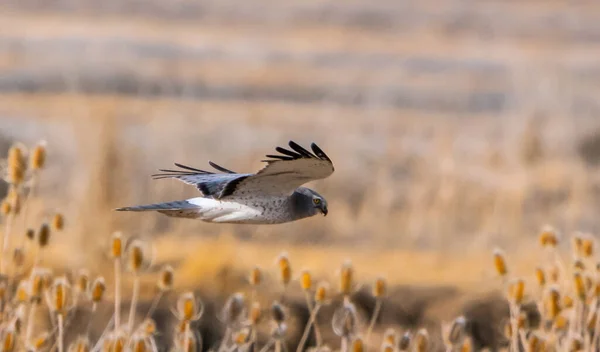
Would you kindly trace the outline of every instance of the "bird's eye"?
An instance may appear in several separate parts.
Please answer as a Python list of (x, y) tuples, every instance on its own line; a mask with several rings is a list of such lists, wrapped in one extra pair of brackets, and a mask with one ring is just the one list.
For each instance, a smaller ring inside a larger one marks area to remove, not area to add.
[(322, 201), (318, 198), (315, 198), (314, 197), (313, 202), (315, 205), (319, 205), (321, 202)]

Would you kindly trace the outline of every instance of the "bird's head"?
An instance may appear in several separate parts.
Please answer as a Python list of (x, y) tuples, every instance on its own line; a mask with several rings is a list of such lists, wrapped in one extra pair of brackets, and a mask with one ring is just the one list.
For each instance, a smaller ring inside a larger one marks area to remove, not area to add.
[(300, 187), (295, 191), (301, 195), (302, 195), (303, 201), (308, 208), (312, 210), (310, 215), (314, 215), (318, 212), (322, 213), (325, 217), (328, 213), (327, 202), (325, 198), (313, 190), (304, 187)]

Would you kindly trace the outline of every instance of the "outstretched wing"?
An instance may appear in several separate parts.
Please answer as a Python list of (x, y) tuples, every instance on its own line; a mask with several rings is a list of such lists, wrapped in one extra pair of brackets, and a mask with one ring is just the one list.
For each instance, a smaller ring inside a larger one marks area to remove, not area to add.
[(161, 169), (159, 174), (151, 175), (155, 179), (174, 178), (180, 180), (185, 183), (193, 185), (197, 187), (205, 197), (222, 198), (232, 193), (238, 183), (252, 174), (240, 174), (225, 168), (210, 161), (208, 162), (213, 168), (223, 173), (215, 173), (190, 167), (177, 163), (174, 165), (180, 168), (179, 170)]
[(312, 153), (291, 140), (289, 141), (289, 146), (291, 150), (279, 147), (275, 148), (279, 155), (266, 155), (268, 159), (262, 160), (268, 164), (254, 175), (248, 176), (236, 183), (235, 188), (230, 194), (233, 196), (253, 194), (280, 195), (288, 195), (294, 192), (297, 188), (306, 183), (311, 181), (325, 178), (331, 175), (334, 171), (334, 167), (330, 158), (314, 143), (311, 144)]

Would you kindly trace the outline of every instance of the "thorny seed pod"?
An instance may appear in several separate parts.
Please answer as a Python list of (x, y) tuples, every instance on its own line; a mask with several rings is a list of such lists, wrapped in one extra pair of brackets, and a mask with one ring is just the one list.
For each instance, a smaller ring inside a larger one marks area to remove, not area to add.
[(540, 234), (539, 239), (540, 245), (544, 247), (556, 247), (558, 243), (558, 236), (556, 232), (553, 228), (549, 227), (545, 227)]
[(2, 338), (2, 352), (11, 352), (15, 350), (16, 341), (17, 337), (17, 333), (12, 329), (7, 329), (3, 331)]
[(173, 285), (174, 277), (174, 273), (173, 269), (169, 264), (162, 269), (158, 283), (158, 285), (159, 289), (163, 292), (169, 291), (172, 289)]
[(78, 271), (77, 275), (76, 284), (76, 288), (78, 293), (87, 293), (89, 289), (90, 281), (90, 279), (88, 271), (84, 269), (82, 269)]
[(462, 343), (465, 335), (466, 323), (466, 319), (464, 316), (460, 316), (455, 319), (450, 328), (447, 338), (452, 345), (456, 345)]
[(10, 214), (11, 212), (11, 205), (8, 199), (4, 199), (1, 204), (0, 207), (0, 213), (4, 216), (6, 216)]
[(35, 240), (35, 230), (30, 228), (28, 229), (27, 229), (25, 234), (26, 238), (32, 241)]
[(429, 336), (426, 330), (424, 329), (420, 329), (415, 336), (415, 351), (419, 352), (423, 352), (428, 350), (429, 344)]
[(150, 341), (150, 338), (148, 338), (142, 335), (137, 334), (133, 336), (132, 336), (130, 340), (130, 346), (129, 351), (134, 352), (143, 352), (152, 351), (152, 345)]
[(536, 280), (539, 286), (543, 288), (546, 283), (546, 280), (545, 273), (543, 269), (539, 267), (538, 266), (535, 270), (535, 274)]
[(18, 285), (17, 288), (16, 295), (15, 293), (15, 298), (18, 303), (23, 303), (27, 302), (29, 298), (28, 281), (26, 280), (21, 280)]
[(581, 255), (586, 258), (593, 256), (594, 252), (594, 243), (592, 238), (591, 237), (587, 237), (582, 239), (581, 246)]
[(335, 334), (340, 337), (345, 337), (354, 336), (358, 328), (358, 317), (355, 305), (354, 305), (349, 299), (345, 298), (342, 306), (337, 309), (334, 313), (332, 320), (332, 327)]
[(403, 334), (398, 343), (398, 347), (399, 351), (408, 351), (411, 344), (411, 333), (408, 331)]
[(141, 270), (144, 263), (144, 253), (141, 241), (134, 240), (131, 244), (128, 251), (129, 268), (132, 272), (137, 273)]
[(90, 344), (89, 340), (85, 337), (81, 336), (76, 339), (76, 340), (72, 342), (68, 349), (68, 352), (89, 352), (90, 350)]
[(227, 300), (221, 312), (221, 320), (225, 325), (229, 327), (233, 326), (241, 321), (245, 314), (245, 304), (244, 295), (241, 293), (233, 293)]
[(33, 170), (37, 170), (41, 169), (45, 166), (46, 156), (46, 144), (43, 140), (35, 146), (31, 152), (30, 157), (30, 168)]
[(180, 295), (177, 304), (177, 314), (179, 319), (187, 322), (194, 321), (199, 319), (203, 311), (203, 306), (201, 302), (196, 298), (192, 292), (187, 292)]
[(534, 333), (531, 333), (527, 341), (527, 351), (535, 352), (539, 351), (543, 351), (543, 342), (541, 338), (537, 333), (533, 332)]
[(387, 289), (387, 285), (385, 279), (380, 277), (376, 279), (373, 289), (373, 296), (377, 298), (379, 298), (383, 297), (386, 293)]
[(580, 272), (575, 272), (573, 277), (574, 283), (575, 292), (577, 296), (580, 300), (585, 300), (586, 296), (585, 284), (582, 276)]
[(351, 351), (354, 352), (361, 352), (365, 351), (365, 348), (363, 340), (359, 337), (355, 337), (352, 342)]
[(504, 254), (500, 249), (495, 249), (493, 253), (494, 260), (494, 264), (496, 271), (499, 276), (503, 276), (507, 275), (508, 271)]
[(383, 341), (392, 345), (393, 346), (397, 345), (396, 344), (396, 332), (394, 329), (390, 328), (389, 328), (384, 332), (384, 336)]
[(10, 184), (18, 186), (24, 181), (26, 167), (22, 149), (18, 146), (14, 146), (9, 149), (8, 156), (8, 180), (7, 180)]
[(45, 273), (41, 270), (34, 269), (31, 274), (29, 281), (29, 293), (31, 301), (37, 303), (41, 301), (44, 288), (45, 288), (45, 280), (44, 275)]
[(280, 279), (283, 285), (286, 286), (288, 285), (291, 279), (292, 274), (291, 265), (288, 257), (286, 253), (282, 253), (278, 258), (278, 263), (280, 275)]
[(509, 286), (509, 296), (512, 301), (513, 302), (518, 305), (522, 304), (524, 296), (525, 284), (525, 282), (521, 279), (515, 279)]
[(301, 274), (300, 278), (300, 282), (302, 290), (307, 291), (311, 290), (312, 286), (312, 278), (310, 272), (306, 270), (304, 270)]
[(559, 314), (561, 309), (560, 304), (560, 293), (557, 288), (551, 287), (548, 291), (546, 299), (546, 311), (549, 318), (554, 320)]
[(63, 230), (64, 226), (64, 218), (62, 214), (58, 213), (53, 216), (51, 224), (52, 224), (52, 229), (56, 231), (60, 231)]
[(69, 308), (70, 300), (70, 294), (69, 285), (66, 277), (60, 277), (55, 279), (52, 285), (49, 290), (49, 294), (48, 305), (50, 309), (58, 314), (64, 315), (70, 307)]
[(271, 310), (271, 316), (274, 322), (278, 324), (279, 325), (285, 322), (286, 318), (286, 315), (284, 310), (282, 306), (279, 302), (276, 301), (272, 303)]
[(245, 344), (249, 341), (250, 335), (250, 330), (247, 328), (242, 328), (234, 333), (233, 335), (232, 333), (232, 340), (236, 346), (241, 346)]
[(260, 284), (262, 280), (262, 273), (261, 269), (257, 266), (251, 270), (249, 277), (249, 281), (250, 285), (255, 286), (261, 285)]
[(574, 253), (575, 257), (579, 256), (581, 255), (581, 251), (583, 240), (583, 234), (579, 232), (578, 232), (573, 235), (572, 240), (572, 246)]
[(40, 228), (38, 232), (38, 236), (37, 237), (39, 246), (42, 248), (46, 247), (48, 245), (50, 237), (50, 228), (47, 223), (43, 223)]
[(350, 261), (346, 261), (342, 266), (340, 273), (340, 292), (346, 296), (352, 293), (352, 291), (354, 284), (354, 270)]
[(327, 298), (327, 285), (324, 283), (319, 283), (315, 292), (315, 302), (318, 304), (324, 304)]
[(90, 293), (92, 302), (95, 303), (99, 303), (103, 298), (106, 288), (105, 281), (103, 277), (99, 277), (94, 280), (94, 281), (91, 286)]
[(115, 232), (112, 237), (111, 244), (111, 253), (113, 258), (121, 258), (121, 257), (123, 253), (123, 243), (122, 236), (120, 232)]
[(261, 320), (262, 316), (262, 312), (260, 304), (258, 301), (254, 301), (256, 302), (253, 302), (250, 308), (249, 319), (250, 324), (255, 325), (259, 324)]

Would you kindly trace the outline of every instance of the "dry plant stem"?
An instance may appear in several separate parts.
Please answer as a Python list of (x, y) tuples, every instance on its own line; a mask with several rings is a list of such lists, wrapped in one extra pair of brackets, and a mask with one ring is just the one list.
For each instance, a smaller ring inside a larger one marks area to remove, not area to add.
[[(34, 194), (37, 188), (38, 178), (38, 172), (34, 171), (30, 180), (31, 184), (29, 191), (27, 193), (23, 202), (23, 224), (25, 228), (27, 224), (28, 210), (29, 206), (28, 206), (30, 198), (33, 197)], [(22, 238), (21, 245), (25, 240), (25, 238)]]
[(38, 303), (34, 302), (32, 302), (30, 306), (29, 311), (25, 336), (25, 341), (30, 341), (33, 333), (33, 328), (35, 317), (36, 310)]
[(519, 310), (520, 312), (519, 306), (511, 303), (511, 305), (510, 303), (512, 313), (510, 318), (512, 331), (511, 346), (511, 350), (514, 351), (519, 351), (519, 329), (518, 324)]
[(58, 352), (63, 352), (64, 350), (64, 318), (62, 313), (59, 313), (57, 319), (58, 317)]
[(128, 330), (131, 334), (133, 331), (134, 322), (136, 309), (139, 293), (139, 276), (136, 274), (134, 277), (133, 286), (133, 290), (132, 299), (130, 307), (129, 317), (128, 324)]
[[(308, 322), (305, 327), (303, 334), (297, 348), (296, 352), (300, 352), (304, 350), (304, 346), (308, 337), (311, 326), (315, 323), (316, 317), (320, 308), (321, 308), (320, 304), (316, 304), (314, 308), (312, 309), (310, 317)], [(318, 338), (316, 335), (317, 341), (317, 347), (321, 347), (321, 342), (320, 335)], [(315, 332), (316, 330), (316, 323), (315, 325)]]
[(378, 298), (377, 297), (374, 310), (366, 335), (365, 340), (365, 344), (368, 345), (369, 343), (370, 336), (374, 327), (381, 310), (382, 304), (382, 300)]
[(147, 319), (151, 317), (159, 303), (163, 295), (163, 291), (159, 292), (153, 300), (151, 305), (145, 317), (145, 319)]
[(222, 352), (223, 350), (227, 348), (227, 342), (231, 333), (231, 330), (229, 326), (227, 326), (222, 340), (221, 341), (218, 351), (218, 352)]
[(268, 341), (263, 348), (259, 351), (262, 352), (267, 352), (271, 346), (274, 342), (274, 340), (272, 339)]
[(86, 335), (89, 335), (94, 315), (97, 309), (97, 303), (93, 303), (91, 313), (88, 322), (86, 330)]
[(115, 330), (118, 330), (120, 328), (121, 304), (121, 263), (120, 258), (115, 258), (114, 267), (114, 271), (115, 293), (115, 303), (114, 301), (115, 307), (114, 311), (115, 316), (114, 318)]
[[(592, 351), (595, 351), (598, 345), (598, 341), (600, 330), (600, 319), (598, 315), (595, 323), (594, 330), (592, 335), (591, 348)], [(597, 314), (600, 314), (600, 305), (597, 301), (595, 307), (596, 308), (594, 308)]]
[(12, 228), (12, 224), (14, 215), (11, 212), (6, 219), (5, 228), (3, 236), (2, 255), (0, 259), (0, 274), (4, 274), (5, 272), (5, 264), (9, 246), (10, 233)]
[(184, 351), (190, 351), (190, 333), (191, 335), (190, 328), (190, 322), (186, 322), (185, 324), (184, 339)]
[(345, 336), (343, 336), (341, 340), (341, 344), (340, 351), (343, 352), (348, 352), (349, 350), (349, 337)]
[[(314, 330), (315, 336), (315, 338), (317, 342), (317, 346), (320, 346), (321, 336), (320, 330), (316, 318), (316, 316), (314, 320), (313, 318), (312, 325)], [(311, 297), (308, 292), (305, 292), (305, 297), (306, 299), (309, 312), (313, 311), (315, 307), (313, 305), (311, 301)]]
[(282, 352), (282, 346), (280, 338), (279, 340), (278, 338), (275, 342), (275, 352)]

